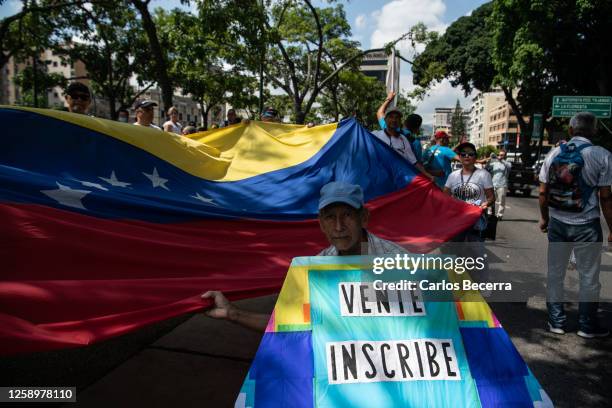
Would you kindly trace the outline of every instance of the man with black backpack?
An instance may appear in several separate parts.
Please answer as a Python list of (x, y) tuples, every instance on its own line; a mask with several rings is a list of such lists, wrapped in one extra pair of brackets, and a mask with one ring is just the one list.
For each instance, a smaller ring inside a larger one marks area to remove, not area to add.
[[(580, 112), (570, 119), (569, 135), (573, 137), (567, 142), (552, 150), (543, 163), (540, 173), (540, 190), (539, 201), (541, 214), (540, 229), (549, 235), (547, 288), (548, 330), (556, 334), (565, 334), (567, 317), (564, 311), (563, 284), (570, 254), (574, 251), (580, 283), (579, 298), (579, 329), (576, 335), (586, 338), (605, 337), (609, 335), (609, 330), (600, 326), (597, 319), (600, 286), (599, 277), (603, 236), (600, 221), (600, 205), (608, 226), (612, 230), (612, 154), (603, 147), (592, 145), (589, 139), (596, 134), (597, 118), (589, 112)], [(608, 235), (608, 241), (612, 241), (612, 235)]]

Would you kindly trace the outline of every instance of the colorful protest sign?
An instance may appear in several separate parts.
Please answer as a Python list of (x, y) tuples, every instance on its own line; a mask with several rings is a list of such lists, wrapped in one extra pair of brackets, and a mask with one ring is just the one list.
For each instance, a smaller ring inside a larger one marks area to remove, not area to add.
[(384, 407), (407, 406), (447, 407), (552, 406), (551, 401), (539, 384), (480, 294), (473, 291), (428, 291), (382, 288), (381, 284), (409, 280), (416, 282), (426, 279), (432, 283), (452, 282), (458, 279), (456, 274), (442, 270), (419, 270), (411, 276), (404, 271), (388, 270), (379, 275), (371, 273), (371, 257), (306, 257), (293, 260), (260, 346), (236, 402), (236, 407)]

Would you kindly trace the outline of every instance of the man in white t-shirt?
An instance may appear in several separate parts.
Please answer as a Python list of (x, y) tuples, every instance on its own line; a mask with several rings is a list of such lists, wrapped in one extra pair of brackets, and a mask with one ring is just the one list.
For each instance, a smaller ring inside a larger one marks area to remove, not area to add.
[(508, 185), (508, 180), (512, 164), (506, 160), (505, 161), (506, 154), (505, 150), (501, 150), (496, 158), (492, 153), (490, 162), (487, 164), (486, 169), (492, 175), (493, 187), (494, 185), (496, 199), (495, 206), (496, 214), (499, 220), (501, 220), (503, 216), (505, 207), (506, 192)]
[[(483, 211), (481, 217), (472, 227), (452, 238), (453, 242), (464, 244), (453, 246), (457, 256), (468, 257), (474, 259), (485, 256), (484, 239), (484, 231), (486, 227), (486, 211), (493, 203), (495, 199), (491, 177), (486, 170), (476, 168), (476, 149), (473, 144), (466, 142), (457, 146), (455, 150), (458, 154), (462, 164), (462, 169), (451, 172), (446, 180), (443, 191), (447, 194), (466, 203), (480, 207)], [(483, 271), (472, 271), (471, 278), (486, 283), (489, 279), (489, 270), (486, 262)], [(481, 291), (483, 296), (488, 297), (491, 291)]]
[[(601, 285), (599, 279), (603, 236), (600, 221), (600, 205), (608, 226), (612, 231), (612, 154), (601, 146), (593, 146), (589, 139), (597, 133), (597, 118), (589, 112), (580, 112), (570, 119), (569, 133), (572, 137), (563, 148), (578, 150), (584, 162), (580, 175), (590, 190), (586, 189), (576, 198), (573, 193), (571, 199), (587, 200), (581, 210), (569, 211), (552, 207), (558, 205), (551, 201), (551, 174), (558, 175), (550, 170), (555, 159), (561, 152), (561, 147), (557, 147), (550, 152), (543, 164), (539, 175), (540, 185), (539, 201), (541, 214), (540, 227), (543, 232), (547, 232), (549, 244), (548, 249), (547, 303), (549, 317), (548, 322), (549, 331), (556, 334), (565, 334), (567, 318), (564, 309), (564, 280), (569, 258), (573, 250), (580, 282), (579, 299), (579, 328), (577, 335), (586, 338), (605, 337), (609, 335), (609, 330), (600, 326), (597, 319), (597, 312)], [(568, 181), (577, 175), (566, 172), (562, 177), (569, 177), (564, 181)], [(612, 233), (608, 238), (608, 242), (612, 242)]]
[(406, 160), (413, 165), (426, 177), (433, 181), (434, 177), (430, 174), (416, 158), (408, 138), (401, 133), (402, 117), (402, 113), (398, 108), (394, 107), (387, 109), (395, 97), (395, 92), (391, 91), (379, 108), (377, 112), (377, 117), (382, 126), (381, 130), (374, 131), (371, 133), (380, 140), (398, 153)]
[[(321, 195), (319, 203), (319, 222), (321, 229), (331, 245), (316, 256), (384, 255), (402, 254), (407, 253), (405, 249), (394, 243), (380, 238), (366, 230), (369, 219), (369, 212), (364, 206), (363, 192), (360, 186), (341, 182), (330, 182), (321, 188)], [(214, 307), (205, 313), (210, 317), (229, 320), (246, 327), (260, 331), (264, 331), (270, 315), (251, 312), (239, 309), (225, 298), (220, 291), (208, 291), (201, 297), (213, 299), (215, 303)]]
[(154, 108), (158, 104), (150, 100), (142, 100), (133, 105), (136, 113), (136, 121), (134, 125), (153, 128), (156, 129), (161, 130), (161, 128), (153, 124), (152, 123), (154, 116)]

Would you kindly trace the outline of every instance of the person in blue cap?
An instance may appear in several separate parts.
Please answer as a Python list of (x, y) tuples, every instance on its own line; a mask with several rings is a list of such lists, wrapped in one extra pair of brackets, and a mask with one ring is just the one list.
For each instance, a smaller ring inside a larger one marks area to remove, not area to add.
[[(369, 213), (364, 204), (363, 192), (361, 186), (338, 181), (325, 184), (322, 189), (318, 207), (319, 213), (318, 217), (321, 230), (331, 245), (319, 253), (318, 256), (384, 255), (402, 254), (408, 251), (393, 242), (382, 239), (367, 231)], [(269, 319), (269, 315), (242, 310), (234, 305), (219, 291), (207, 291), (201, 297), (205, 299), (212, 299), (215, 306), (205, 312), (209, 317), (228, 320), (255, 330), (264, 331)]]

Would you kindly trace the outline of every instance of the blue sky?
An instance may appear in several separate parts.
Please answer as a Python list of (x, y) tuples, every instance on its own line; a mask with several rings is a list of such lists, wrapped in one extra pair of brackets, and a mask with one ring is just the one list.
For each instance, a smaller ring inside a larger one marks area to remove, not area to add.
[[(348, 20), (352, 26), (353, 39), (360, 41), (364, 49), (378, 47), (397, 38), (402, 34), (408, 31), (410, 27), (418, 22), (423, 22), (431, 29), (443, 32), (447, 26), (460, 17), (466, 15), (479, 6), (488, 1), (484, 0), (349, 0), (339, 1), (344, 5)], [(452, 88), (447, 80), (433, 88), (429, 95), (423, 100), (417, 102), (417, 112), (423, 116), (425, 123), (431, 123), (434, 107), (454, 107), (458, 98), (464, 107), (469, 107), (469, 99), (464, 96), (461, 90)], [(410, 65), (402, 62), (400, 88), (407, 90), (412, 90), (412, 78)], [(21, 0), (7, 0), (0, 7), (0, 18), (16, 13), (20, 8)], [(152, 0), (151, 5), (155, 7), (171, 8), (180, 6), (180, 0)], [(398, 44), (401, 54), (409, 57), (414, 53), (407, 41)], [(324, 6), (328, 4), (325, 0), (314, 0), (318, 6)]]

